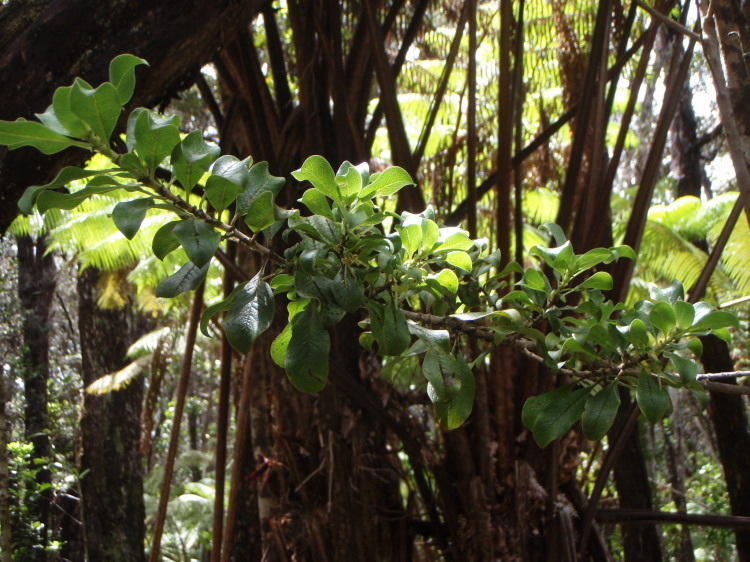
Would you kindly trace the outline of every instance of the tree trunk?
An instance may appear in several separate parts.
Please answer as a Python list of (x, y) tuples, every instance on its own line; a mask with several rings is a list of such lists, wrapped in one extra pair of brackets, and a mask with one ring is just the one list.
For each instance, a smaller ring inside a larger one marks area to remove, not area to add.
[[(139, 375), (124, 388), (104, 395), (84, 394), (81, 422), (81, 445), (79, 463), (81, 478), (82, 513), (87, 560), (136, 561), (144, 559), (144, 537), (143, 468), (140, 450), (140, 427), (144, 382)], [(123, 368), (126, 364), (126, 352), (139, 330), (139, 319), (129, 307), (117, 310), (102, 310), (97, 307), (98, 289), (98, 273), (92, 268), (79, 272), (78, 286), (79, 306), (79, 326), (82, 360), (82, 376), (84, 387), (105, 375)]]
[[(750, 516), (750, 474), (747, 469), (750, 464), (750, 435), (747, 430), (748, 424), (743, 397), (739, 395), (722, 393), (710, 392), (709, 414), (715, 428), (719, 455), (724, 471), (732, 514), (736, 516)], [(703, 345), (702, 361), (707, 372), (729, 372), (735, 369), (727, 344), (715, 336), (710, 335), (701, 338)], [(750, 531), (735, 529), (737, 553), (741, 561), (750, 561)]]
[[(47, 399), (47, 385), (49, 377), (49, 359), (51, 308), (57, 282), (57, 273), (53, 254), (45, 254), (47, 247), (44, 237), (35, 241), (29, 236), (19, 236), (17, 240), (19, 273), (18, 290), (23, 312), (23, 336), (22, 369), (24, 380), (24, 395), (26, 403), (24, 413), (26, 439), (34, 445), (32, 467), (37, 470), (37, 485), (47, 487), (29, 507), (33, 517), (41, 524), (40, 533), (41, 547), (46, 547), (50, 539), (50, 503), (52, 498), (51, 475), (48, 465), (51, 452), (49, 437), (49, 417)], [(36, 551), (39, 560), (45, 559), (44, 549)]]

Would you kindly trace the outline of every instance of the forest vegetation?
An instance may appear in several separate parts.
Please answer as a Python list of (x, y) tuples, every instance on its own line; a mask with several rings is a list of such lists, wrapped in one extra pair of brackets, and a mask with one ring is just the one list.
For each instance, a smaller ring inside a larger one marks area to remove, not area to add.
[(733, 0), (551, 0), (346, 0), (103, 2), (84, 0), (2, 0), (0, 9), (0, 561), (19, 560), (342, 560), (750, 560), (750, 436), (747, 419), (750, 270), (750, 88), (750, 9)]

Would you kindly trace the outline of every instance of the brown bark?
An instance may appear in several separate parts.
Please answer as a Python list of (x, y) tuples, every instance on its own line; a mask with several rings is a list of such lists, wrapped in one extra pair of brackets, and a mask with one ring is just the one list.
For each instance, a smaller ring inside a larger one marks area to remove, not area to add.
[[(49, 436), (49, 421), (47, 385), (50, 373), (49, 358), (52, 301), (57, 283), (57, 272), (53, 254), (46, 254), (47, 246), (45, 238), (33, 239), (29, 236), (19, 236), (17, 240), (18, 256), (18, 291), (23, 313), (23, 331), (22, 372), (24, 380), (24, 395), (25, 401), (24, 418), (26, 439), (34, 445), (32, 468), (37, 469), (37, 485), (51, 485), (51, 473), (48, 467), (51, 451)], [(45, 547), (52, 538), (49, 533), (50, 523), (50, 503), (52, 499), (52, 490), (49, 486), (30, 507), (31, 515), (42, 525), (40, 539)], [(36, 555), (44, 560), (44, 551), (36, 551)]]
[[(750, 474), (747, 469), (750, 464), (750, 435), (747, 430), (748, 424), (743, 396), (723, 393), (710, 392), (709, 414), (715, 428), (719, 455), (724, 471), (732, 514), (736, 516), (750, 516)], [(735, 369), (727, 344), (715, 336), (701, 337), (703, 345), (702, 361), (707, 372), (729, 372)], [(741, 561), (750, 561), (750, 530), (735, 529), (737, 554)]]
[[(88, 560), (135, 561), (144, 559), (144, 534), (143, 469), (140, 448), (140, 428), (143, 393), (143, 377), (137, 377), (124, 388), (104, 395), (84, 394), (81, 421), (81, 445), (79, 461), (82, 509), (86, 555)], [(79, 273), (78, 287), (79, 305), (79, 321), (82, 379), (85, 387), (99, 378), (125, 366), (127, 349), (142, 328), (130, 307), (117, 310), (102, 310), (97, 307), (97, 273), (92, 267)]]

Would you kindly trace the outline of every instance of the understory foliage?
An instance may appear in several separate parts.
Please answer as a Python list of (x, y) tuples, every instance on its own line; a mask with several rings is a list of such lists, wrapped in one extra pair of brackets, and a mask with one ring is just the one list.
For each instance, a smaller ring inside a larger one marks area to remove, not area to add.
[[(331, 329), (347, 314), (356, 314), (363, 331), (359, 342), (385, 356), (419, 355), (428, 393), (443, 428), (458, 428), (470, 415), (476, 392), (472, 368), (486, 359), (483, 353), (469, 363), (463, 350), (470, 338), (486, 346), (513, 345), (568, 379), (565, 385), (525, 402), (522, 418), (540, 446), (546, 446), (580, 420), (587, 439), (600, 440), (611, 427), (620, 402), (619, 386), (633, 390), (644, 417), (655, 423), (671, 410), (668, 386), (688, 388), (705, 401), (693, 355), (701, 355), (699, 336), (712, 333), (726, 340), (737, 319), (705, 302), (689, 304), (679, 281), (666, 289), (652, 288), (649, 297), (629, 307), (606, 300), (613, 283), (606, 266), (616, 260), (637, 258), (629, 246), (600, 247), (578, 255), (557, 224), (544, 224), (552, 245), (532, 247), (538, 266), (525, 269), (513, 262), (499, 271), (500, 257), (483, 239), (472, 240), (460, 227), (440, 227), (430, 207), (418, 214), (392, 211), (392, 195), (414, 183), (406, 171), (396, 166), (371, 174), (367, 164), (344, 163), (336, 170), (321, 156), (310, 156), (292, 176), (309, 186), (294, 209), (281, 208), (274, 201), (288, 180), (271, 175), (267, 163), (223, 155), (197, 131), (181, 136), (178, 116), (166, 117), (142, 107), (129, 114), (124, 142), (112, 136), (123, 107), (133, 95), (136, 67), (146, 62), (132, 55), (121, 55), (110, 63), (110, 80), (95, 88), (80, 79), (56, 90), (50, 107), (34, 121), (0, 122), (0, 143), (12, 149), (29, 145), (49, 155), (75, 145), (106, 156), (113, 164), (106, 170), (65, 167), (50, 184), (28, 188), (19, 205), (24, 213), (75, 208), (90, 197), (125, 191), (134, 197), (113, 207), (112, 220), (126, 238), (133, 239), (148, 213), (171, 213), (172, 217), (153, 236), (152, 253), (161, 260), (181, 246), (189, 260), (154, 289), (157, 297), (172, 298), (197, 288), (206, 280), (210, 264), (228, 238), (260, 254), (262, 265), (252, 278), (248, 275), (229, 297), (206, 308), (200, 325), (206, 335), (211, 318), (225, 311), (223, 328), (232, 347), (245, 354), (273, 321), (279, 295), (288, 299), (286, 326), (269, 349), (274, 361), (285, 369), (293, 385), (302, 392), (317, 393), (327, 385)], [(286, 249), (281, 256), (269, 248), (273, 237), (281, 237)], [(84, 179), (79, 189), (59, 189)]]

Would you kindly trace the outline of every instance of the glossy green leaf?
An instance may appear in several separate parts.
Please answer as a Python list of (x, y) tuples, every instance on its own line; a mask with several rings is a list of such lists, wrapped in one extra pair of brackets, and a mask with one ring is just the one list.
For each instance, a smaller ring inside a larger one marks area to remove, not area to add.
[(174, 235), (173, 228), (182, 221), (178, 220), (168, 222), (157, 230), (152, 240), (152, 250), (154, 254), (159, 260), (163, 260), (168, 254), (180, 247), (180, 243)]
[(158, 284), (154, 292), (156, 297), (171, 298), (175, 297), (184, 292), (194, 290), (201, 284), (205, 278), (210, 264), (206, 263), (203, 267), (198, 267), (191, 262), (187, 262), (174, 274), (168, 277)]
[(695, 315), (694, 322), (690, 329), (695, 332), (709, 330), (713, 330), (730, 327), (739, 328), (739, 323), (736, 316), (729, 312), (721, 310), (709, 310), (703, 306), (699, 307), (702, 303), (698, 303), (695, 307)]
[(82, 80), (77, 78), (70, 93), (70, 111), (88, 125), (92, 131), (103, 141), (108, 143), (119, 118), (122, 108), (117, 90), (113, 84), (105, 82), (96, 88), (92, 88)]
[(685, 385), (694, 387), (697, 383), (698, 367), (697, 363), (690, 359), (685, 358), (675, 353), (665, 353), (665, 357), (669, 358), (675, 370), (679, 373), (680, 377)]
[(300, 391), (310, 393), (317, 393), (325, 387), (328, 375), (329, 365), (330, 336), (322, 324), (317, 306), (312, 305), (307, 307), (293, 319), (291, 334), (284, 360), (286, 371), (292, 384)]
[[(450, 235), (442, 241), (442, 243), (433, 251), (436, 252), (457, 250), (460, 251), (467, 251), (473, 247), (473, 242), (464, 232), (456, 232)], [(441, 229), (441, 234), (446, 230), (445, 228)]]
[(47, 190), (42, 191), (38, 196), (36, 202), (36, 206), (40, 213), (44, 214), (50, 209), (57, 209), (70, 210), (77, 207), (83, 202), (93, 196), (103, 194), (120, 189), (118, 186), (108, 186), (96, 186), (86, 187), (70, 194)]
[(529, 397), (524, 404), (522, 411), (522, 423), (527, 429), (532, 430), (537, 419), (544, 409), (551, 404), (566, 397), (572, 392), (572, 385), (567, 385), (540, 395)]
[(566, 270), (572, 266), (576, 257), (570, 242), (566, 241), (563, 245), (557, 247), (547, 248), (540, 246), (534, 246), (530, 253), (539, 257), (550, 267), (561, 272)]
[(331, 286), (334, 298), (340, 308), (349, 313), (355, 313), (360, 307), (364, 299), (365, 293), (364, 285), (352, 274), (343, 274), (340, 270), (335, 277)]
[(208, 324), (213, 316), (228, 311), (232, 302), (239, 292), (245, 288), (247, 281), (235, 287), (231, 293), (225, 298), (207, 307), (201, 316), (200, 325), (199, 325), (201, 332), (207, 337), (211, 337), (211, 336), (208, 330)]
[(119, 203), (114, 207), (112, 214), (112, 219), (118, 229), (127, 239), (132, 240), (137, 233), (148, 210), (154, 206), (154, 200), (151, 198), (141, 198), (133, 200)]
[(674, 279), (669, 286), (663, 288), (653, 284), (649, 286), (649, 295), (652, 300), (657, 301), (662, 301), (667, 302), (672, 305), (678, 300), (684, 300), (684, 288), (680, 281)]
[(180, 142), (179, 125), (179, 116), (163, 117), (150, 110), (141, 110), (137, 115), (133, 127), (134, 149), (152, 174), (165, 158), (171, 154), (175, 146)]
[(450, 269), (444, 269), (434, 275), (429, 275), (427, 279), (433, 279), (443, 288), (449, 292), (454, 294), (458, 291), (459, 280), (454, 271)]
[(649, 313), (649, 319), (652, 325), (658, 329), (666, 337), (676, 325), (676, 317), (674, 309), (668, 302), (661, 301), (655, 303)]
[(345, 200), (350, 201), (354, 200), (359, 194), (363, 186), (363, 180), (362, 175), (356, 167), (352, 166), (348, 170), (345, 177), (345, 181), (340, 184), (340, 191)]
[(617, 383), (611, 382), (598, 392), (587, 399), (582, 418), (582, 427), (585, 437), (592, 441), (597, 441), (603, 438), (612, 426), (621, 402)]
[(273, 201), (274, 197), (270, 191), (265, 191), (257, 196), (252, 202), (248, 211), (245, 217), (245, 221), (248, 226), (254, 232), (259, 232), (268, 227), (275, 222), (275, 205)]
[(693, 304), (682, 300), (678, 300), (674, 304), (675, 317), (678, 328), (682, 330), (686, 330), (692, 326), (695, 316), (695, 310)]
[(644, 322), (638, 318), (635, 318), (628, 327), (627, 332), (624, 333), (626, 339), (638, 347), (643, 347), (649, 344), (649, 337), (647, 328)]
[(299, 170), (292, 172), (292, 176), (299, 181), (309, 181), (316, 188), (332, 200), (340, 204), (343, 202), (341, 194), (335, 180), (335, 174), (329, 163), (321, 156), (315, 155), (307, 158)]
[(401, 238), (402, 244), (406, 252), (406, 257), (409, 258), (416, 253), (420, 246), (422, 239), (422, 229), (420, 225), (416, 224), (412, 224), (401, 228), (396, 228)]
[(468, 273), (472, 272), (473, 264), (471, 258), (468, 253), (461, 251), (454, 251), (449, 253), (445, 258), (446, 262), (458, 268), (463, 270)]
[(366, 303), (370, 316), (371, 327), (373, 334), (379, 345), (379, 350), (382, 355), (398, 355), (405, 351), (411, 340), (409, 329), (403, 312), (399, 310), (393, 301), (383, 305), (374, 301)]
[(460, 427), (470, 415), (473, 408), (476, 386), (474, 375), (463, 357), (459, 356), (452, 356), (452, 362), (454, 371), (453, 376), (445, 380), (446, 386), (459, 387), (448, 394), (455, 393), (452, 399), (447, 402), (438, 401), (435, 405), (435, 409), (438, 420), (444, 429), (451, 430)]
[(0, 145), (5, 145), (11, 150), (25, 146), (31, 146), (46, 154), (54, 154), (74, 145), (79, 145), (75, 141), (52, 130), (39, 122), (20, 119), (16, 121), (0, 121)]
[(207, 171), (212, 163), (220, 154), (220, 147), (205, 143), (202, 132), (197, 130), (190, 133), (177, 144), (172, 151), (170, 160), (175, 176), (186, 191), (190, 192)]
[(374, 174), (370, 179), (370, 183), (363, 188), (358, 197), (363, 200), (367, 198), (376, 197), (387, 197), (392, 195), (407, 185), (415, 185), (409, 174), (403, 169), (396, 166), (392, 166), (378, 174)]
[(688, 342), (687, 347), (699, 360), (702, 356), (703, 350), (703, 346), (702, 341), (698, 338), (691, 338)]
[(590, 269), (602, 263), (606, 264), (612, 262), (615, 256), (611, 250), (600, 248), (595, 248), (577, 257), (574, 268), (578, 272)]
[(578, 290), (587, 289), (596, 289), (604, 291), (612, 289), (613, 285), (613, 281), (611, 275), (606, 272), (601, 271), (593, 274), (583, 282), (576, 287)]
[(244, 284), (231, 301), (223, 323), (224, 332), (231, 346), (242, 353), (247, 353), (259, 335), (266, 331), (270, 326), (273, 320), (275, 309), (273, 293), (269, 285), (261, 279), (261, 273), (257, 273), (251, 280)]
[(563, 246), (567, 241), (565, 234), (562, 228), (558, 225), (554, 223), (546, 223), (541, 225), (540, 229), (544, 230), (550, 233), (553, 237), (555, 241), (558, 246)]
[(313, 214), (322, 215), (330, 220), (334, 219), (331, 208), (327, 198), (321, 191), (316, 188), (310, 188), (304, 192), (300, 202), (306, 205)]
[(91, 130), (91, 127), (71, 110), (71, 94), (75, 84), (67, 87), (60, 87), (56, 89), (53, 95), (52, 111), (54, 112), (54, 117), (63, 129), (67, 131), (69, 135), (77, 138), (84, 139)]
[(525, 286), (535, 290), (547, 293), (549, 290), (549, 284), (544, 275), (539, 270), (532, 268), (530, 268), (525, 271), (522, 281), (518, 284)]
[(37, 198), (42, 191), (61, 187), (71, 182), (102, 173), (98, 170), (86, 170), (76, 167), (69, 166), (63, 168), (50, 183), (40, 186), (32, 186), (26, 189), (18, 203), (19, 210), (25, 214), (31, 214)]
[(130, 54), (121, 54), (116, 57), (110, 62), (109, 71), (109, 80), (115, 87), (117, 91), (120, 103), (124, 105), (130, 100), (133, 94), (135, 86), (135, 67), (139, 65), (149, 65), (145, 60)]
[[(233, 156), (222, 156), (216, 160), (211, 169), (211, 174), (206, 181), (206, 196), (213, 207), (219, 211), (223, 211), (236, 200), (245, 188), (248, 178), (248, 164), (251, 159), (241, 160)], [(238, 213), (244, 214), (247, 210), (242, 211), (238, 209)]]
[(532, 432), (535, 441), (539, 447), (545, 447), (554, 440), (566, 434), (574, 423), (581, 419), (591, 388), (581, 388), (574, 390), (572, 386), (567, 386), (568, 391), (557, 396), (555, 400), (545, 405), (539, 412), (534, 421)]
[(433, 403), (443, 402), (447, 402), (455, 397), (456, 392), (447, 393), (445, 381), (446, 377), (456, 377), (457, 375), (452, 364), (453, 357), (447, 353), (441, 353), (433, 348), (429, 348), (425, 354), (422, 364), (422, 371), (425, 378), (428, 382), (430, 386), (428, 394)]
[(638, 379), (638, 385), (636, 391), (636, 397), (640, 410), (649, 422), (654, 423), (658, 422), (667, 412), (670, 406), (670, 398), (668, 392), (661, 387), (655, 376), (649, 373), (643, 372)]
[(286, 363), (286, 355), (292, 335), (292, 324), (288, 323), (279, 335), (275, 338), (270, 347), (270, 353), (273, 361), (280, 367), (285, 369)]
[(221, 234), (210, 226), (203, 222), (194, 218), (190, 218), (182, 221), (173, 228), (172, 232), (184, 249), (188, 257), (196, 266), (200, 267), (209, 262), (215, 253), (219, 245), (221, 238)]

